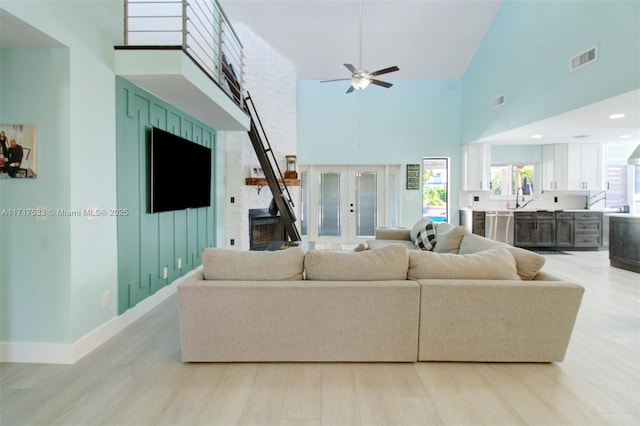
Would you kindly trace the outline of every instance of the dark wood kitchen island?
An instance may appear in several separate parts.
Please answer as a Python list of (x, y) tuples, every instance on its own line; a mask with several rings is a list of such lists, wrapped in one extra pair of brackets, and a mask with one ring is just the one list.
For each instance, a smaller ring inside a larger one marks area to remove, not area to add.
[(609, 253), (610, 265), (616, 267), (640, 273), (640, 216), (627, 214), (613, 214), (609, 216)]

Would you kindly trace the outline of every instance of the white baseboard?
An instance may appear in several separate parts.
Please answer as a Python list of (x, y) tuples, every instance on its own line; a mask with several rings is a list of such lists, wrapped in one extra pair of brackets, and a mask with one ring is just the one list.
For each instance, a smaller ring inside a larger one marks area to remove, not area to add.
[(112, 319), (86, 335), (74, 343), (65, 344), (61, 343), (17, 342), (0, 342), (0, 362), (19, 363), (66, 364), (73, 364), (113, 337), (176, 293), (178, 283), (182, 281), (201, 270), (202, 266), (200, 266), (142, 301), (122, 314)]

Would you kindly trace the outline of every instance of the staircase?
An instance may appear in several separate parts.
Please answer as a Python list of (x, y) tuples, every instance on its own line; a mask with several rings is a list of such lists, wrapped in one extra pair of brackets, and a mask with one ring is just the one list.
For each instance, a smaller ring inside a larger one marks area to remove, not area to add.
[(243, 103), (241, 97), (242, 93), (233, 69), (222, 55), (222, 69), (235, 101), (250, 115), (250, 128), (248, 134), (272, 194), (274, 202), (282, 218), (288, 237), (291, 241), (300, 241), (301, 237), (295, 224), (296, 218), (293, 209), (294, 205), (289, 191), (286, 185), (285, 180), (279, 167), (273, 151), (252, 99), (248, 91)]

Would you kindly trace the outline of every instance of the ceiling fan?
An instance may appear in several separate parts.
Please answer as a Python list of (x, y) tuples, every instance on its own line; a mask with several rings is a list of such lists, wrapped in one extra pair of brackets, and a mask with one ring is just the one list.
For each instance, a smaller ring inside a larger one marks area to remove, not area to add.
[(373, 78), (380, 75), (389, 73), (400, 70), (397, 66), (392, 66), (372, 72), (368, 71), (362, 67), (362, 32), (362, 0), (360, 0), (360, 41), (359, 45), (360, 55), (360, 65), (358, 69), (353, 64), (343, 64), (352, 74), (350, 78), (326, 80), (321, 81), (321, 83), (337, 81), (343, 81), (350, 80), (351, 84), (346, 92), (346, 93), (350, 93), (356, 90), (363, 90), (370, 84), (372, 84), (387, 88), (391, 87), (393, 84)]

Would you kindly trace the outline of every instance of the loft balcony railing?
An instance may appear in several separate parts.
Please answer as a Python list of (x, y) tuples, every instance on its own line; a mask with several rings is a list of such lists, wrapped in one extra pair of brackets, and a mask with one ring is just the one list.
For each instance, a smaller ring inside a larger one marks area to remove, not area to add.
[[(134, 48), (180, 48), (220, 87), (243, 109), (244, 63), (243, 47), (217, 0), (124, 0), (124, 46)], [(235, 78), (227, 78), (230, 74)]]

